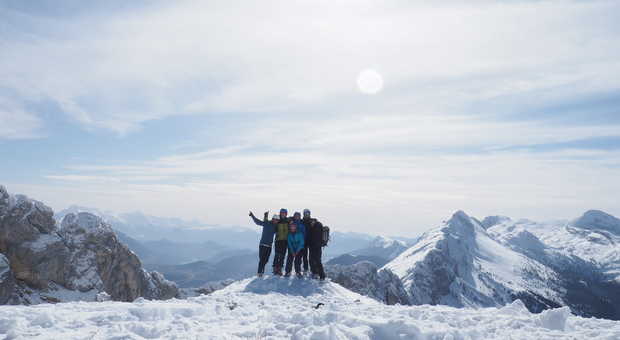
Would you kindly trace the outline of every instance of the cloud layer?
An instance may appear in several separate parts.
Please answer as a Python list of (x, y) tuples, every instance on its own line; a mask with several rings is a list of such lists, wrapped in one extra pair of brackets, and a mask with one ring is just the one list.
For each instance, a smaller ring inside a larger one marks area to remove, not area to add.
[[(156, 2), (117, 9), (112, 5), (90, 11), (78, 7), (69, 15), (8, 6), (0, 16), (7, 25), (0, 32), (0, 100), (0, 117), (0, 140), (39, 137), (51, 118), (35, 108), (37, 103), (51, 103), (59, 115), (87, 133), (106, 136), (106, 147), (123, 149), (123, 143), (139, 133), (154, 139), (161, 133), (176, 135), (177, 152), (148, 152), (159, 156), (137, 160), (99, 159), (65, 160), (63, 168), (43, 172), (44, 184), (14, 183), (18, 189), (47, 196), (58, 206), (75, 202), (117, 209), (129, 208), (170, 215), (187, 214), (223, 224), (240, 223), (246, 207), (313, 206), (345, 229), (371, 231), (386, 223), (391, 233), (414, 233), (457, 209), (468, 209), (477, 214), (504, 213), (529, 217), (576, 216), (588, 208), (608, 209), (613, 213), (619, 162), (620, 118), (616, 99), (620, 94), (620, 5), (614, 1), (445, 2), (434, 6), (422, 1), (391, 3), (372, 1), (301, 1), (246, 3), (232, 1), (190, 2)], [(384, 89), (376, 95), (360, 94), (356, 82), (360, 70), (375, 69), (384, 77)], [(616, 141), (603, 151), (587, 141), (602, 139)], [(177, 120), (192, 117), (196, 127), (178, 129)], [(170, 122), (169, 130), (148, 130), (154, 121)]]

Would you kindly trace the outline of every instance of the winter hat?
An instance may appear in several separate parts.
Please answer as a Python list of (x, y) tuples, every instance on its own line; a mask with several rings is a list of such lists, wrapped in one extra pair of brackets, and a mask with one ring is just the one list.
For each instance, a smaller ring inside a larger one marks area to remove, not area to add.
[(274, 214), (272, 218), (272, 219), (279, 220), (280, 218), (281, 217), (277, 214)]
[(300, 216), (301, 218), (301, 213), (300, 212), (296, 212), (295, 211), (294, 216)]
[(304, 216), (307, 215), (311, 215), (311, 211), (308, 209), (304, 209), (303, 212)]
[(283, 208), (281, 209), (280, 210), (280, 214), (283, 213), (288, 213), (287, 209)]

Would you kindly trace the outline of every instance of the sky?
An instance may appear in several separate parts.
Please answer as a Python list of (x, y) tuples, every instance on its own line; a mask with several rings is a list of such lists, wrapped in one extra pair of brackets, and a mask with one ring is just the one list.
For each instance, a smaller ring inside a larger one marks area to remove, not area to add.
[(539, 220), (576, 218), (588, 209), (599, 209), (620, 217), (620, 3), (616, 1), (323, 1), (109, 1), (101, 2), (0, 0), (0, 182), (11, 192), (38, 198), (57, 210), (73, 204), (120, 212), (139, 211), (153, 215), (196, 219), (215, 225), (249, 225), (247, 211), (311, 208), (313, 214), (335, 230), (413, 236), (447, 219), (458, 209), (474, 216), (501, 215)]

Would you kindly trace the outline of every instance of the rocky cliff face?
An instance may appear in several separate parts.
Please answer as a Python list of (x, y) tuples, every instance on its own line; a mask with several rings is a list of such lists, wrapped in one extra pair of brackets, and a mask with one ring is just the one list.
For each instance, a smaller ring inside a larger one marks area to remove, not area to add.
[(0, 185), (0, 278), (0, 303), (9, 304), (32, 304), (44, 302), (53, 302), (83, 300), (94, 301), (98, 293), (105, 291), (113, 300), (124, 301), (132, 301), (138, 297), (153, 299), (165, 299), (175, 297), (178, 293), (176, 286), (157, 273), (149, 273), (144, 270), (137, 256), (118, 240), (112, 229), (98, 217), (88, 213), (70, 214), (64, 218), (59, 229), (53, 217), (53, 211), (42, 203), (28, 198), (22, 195), (9, 195), (5, 188)]
[(398, 304), (405, 305), (409, 305), (410, 303), (408, 295), (400, 279), (389, 270), (379, 270), (376, 264), (367, 261), (363, 261), (352, 265), (332, 265), (326, 266), (327, 276), (335, 282), (350, 290), (390, 305)]

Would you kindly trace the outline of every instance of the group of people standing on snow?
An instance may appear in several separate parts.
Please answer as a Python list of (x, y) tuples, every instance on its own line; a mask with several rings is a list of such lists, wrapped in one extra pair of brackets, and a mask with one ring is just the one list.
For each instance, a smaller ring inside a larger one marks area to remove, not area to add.
[[(283, 276), (282, 269), (286, 270), (284, 276), (290, 276), (294, 265), (296, 275), (300, 278), (310, 269), (313, 278), (325, 279), (325, 274), (322, 263), (322, 248), (326, 243), (325, 229), (321, 223), (312, 217), (309, 209), (304, 209), (302, 216), (299, 212), (295, 212), (292, 218), (288, 216), (288, 210), (283, 208), (278, 215), (274, 215), (269, 221), (269, 212), (265, 212), (263, 220), (257, 219), (251, 211), (249, 215), (255, 223), (263, 228), (259, 247), (259, 255), (258, 276), (262, 276), (271, 253), (275, 236), (275, 253), (273, 263), (273, 275)], [(286, 258), (286, 266), (284, 263)]]

